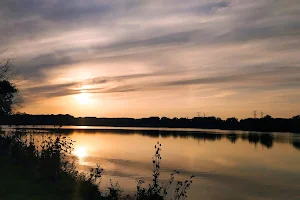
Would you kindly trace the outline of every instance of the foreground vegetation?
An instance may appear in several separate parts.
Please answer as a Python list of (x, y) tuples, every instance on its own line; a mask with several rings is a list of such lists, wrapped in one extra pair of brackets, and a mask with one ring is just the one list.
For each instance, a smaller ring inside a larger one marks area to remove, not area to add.
[(60, 136), (52, 137), (45, 137), (40, 141), (36, 141), (32, 135), (28, 135), (18, 132), (11, 135), (0, 134), (0, 159), (1, 165), (0, 170), (3, 186), (0, 187), (1, 199), (5, 200), (10, 199), (37, 199), (61, 199), (84, 200), (163, 200), (167, 199), (178, 200), (182, 200), (187, 198), (187, 192), (192, 183), (193, 176), (184, 181), (175, 181), (175, 177), (179, 172), (175, 171), (171, 175), (170, 180), (164, 184), (159, 180), (160, 176), (161, 150), (161, 143), (155, 144), (155, 153), (153, 157), (153, 181), (146, 187), (144, 187), (144, 181), (138, 180), (136, 193), (132, 195), (125, 195), (118, 184), (119, 183), (108, 185), (108, 192), (104, 192), (99, 189), (100, 180), (105, 171), (99, 166), (90, 170), (89, 174), (80, 173), (75, 169), (74, 161), (69, 161), (71, 156), (73, 141), (68, 138)]

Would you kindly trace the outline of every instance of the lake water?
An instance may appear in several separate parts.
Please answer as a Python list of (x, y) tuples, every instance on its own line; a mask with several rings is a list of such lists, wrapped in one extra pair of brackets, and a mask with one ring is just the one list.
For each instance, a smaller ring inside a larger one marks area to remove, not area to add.
[[(199, 129), (137, 128), (95, 127), (61, 127), (63, 133), (76, 141), (74, 145), (74, 154), (78, 157), (77, 164), (79, 170), (87, 171), (99, 163), (104, 170), (104, 175), (101, 182), (101, 187), (106, 188), (110, 179), (114, 182), (118, 181), (122, 189), (126, 192), (133, 192), (136, 188), (136, 181), (140, 179), (151, 181), (152, 165), (152, 157), (154, 153), (154, 145), (159, 141), (162, 145), (162, 162), (161, 167), (162, 179), (166, 181), (175, 168), (181, 172), (177, 179), (181, 180), (192, 175), (196, 176), (188, 193), (188, 200), (213, 199), (254, 199), (258, 200), (265, 199), (300, 199), (300, 135), (289, 133), (267, 133), (236, 131), (204, 130)], [(54, 127), (33, 127), (37, 130), (43, 128), (47, 130)]]

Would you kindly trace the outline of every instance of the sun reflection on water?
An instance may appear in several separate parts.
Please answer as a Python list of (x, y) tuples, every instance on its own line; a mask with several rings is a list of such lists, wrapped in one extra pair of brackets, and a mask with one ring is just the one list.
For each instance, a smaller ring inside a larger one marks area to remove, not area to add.
[(87, 152), (85, 147), (81, 147), (79, 148), (74, 151), (74, 155), (78, 157), (80, 159), (82, 159), (86, 157), (87, 156)]

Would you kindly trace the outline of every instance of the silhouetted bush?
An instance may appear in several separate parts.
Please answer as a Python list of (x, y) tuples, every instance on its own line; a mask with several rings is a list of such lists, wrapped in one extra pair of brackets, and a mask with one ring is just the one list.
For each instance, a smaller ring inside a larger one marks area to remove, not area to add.
[(153, 171), (153, 175), (152, 184), (149, 184), (148, 188), (145, 188), (141, 185), (143, 185), (144, 181), (140, 180), (138, 182), (137, 189), (136, 200), (165, 200), (168, 194), (170, 195), (172, 200), (182, 200), (187, 198), (187, 192), (190, 188), (191, 183), (194, 176), (191, 176), (188, 180), (182, 181), (177, 181), (173, 195), (169, 194), (169, 190), (172, 184), (174, 183), (176, 174), (179, 174), (179, 171), (174, 170), (174, 172), (172, 173), (170, 178), (166, 185), (165, 185), (159, 181), (160, 173), (160, 167), (162, 158), (161, 155), (161, 150), (162, 145), (158, 142), (155, 146), (155, 153), (153, 157), (152, 163), (153, 165), (152, 169)]

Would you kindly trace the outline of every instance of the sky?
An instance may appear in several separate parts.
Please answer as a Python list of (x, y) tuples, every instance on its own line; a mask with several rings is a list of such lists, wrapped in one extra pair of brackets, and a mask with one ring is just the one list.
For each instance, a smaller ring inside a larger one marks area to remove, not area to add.
[(21, 0), (0, 0), (0, 59), (14, 58), (14, 64), (23, 80), (17, 83), (24, 101), (19, 111), (34, 114), (70, 114), (76, 116), (119, 117), (146, 117), (150, 116), (185, 117), (193, 117), (198, 115), (215, 116), (224, 118), (234, 116), (238, 118), (253, 117), (253, 110), (277, 117), (291, 117), (300, 113), (300, 0), (150, 0)]

